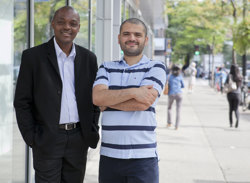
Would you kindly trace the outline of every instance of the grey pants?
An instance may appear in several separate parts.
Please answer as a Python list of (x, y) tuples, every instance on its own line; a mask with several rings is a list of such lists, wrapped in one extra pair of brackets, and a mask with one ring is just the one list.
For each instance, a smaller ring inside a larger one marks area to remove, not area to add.
[(170, 124), (172, 123), (171, 114), (172, 105), (175, 99), (176, 101), (176, 120), (175, 127), (178, 127), (179, 126), (180, 118), (180, 114), (182, 99), (182, 95), (181, 93), (179, 94), (169, 95), (168, 100), (168, 112), (167, 123)]

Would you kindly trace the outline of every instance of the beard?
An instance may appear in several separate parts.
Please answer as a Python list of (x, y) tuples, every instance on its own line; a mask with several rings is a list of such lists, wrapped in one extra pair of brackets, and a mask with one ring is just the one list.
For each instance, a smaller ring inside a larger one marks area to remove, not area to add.
[(138, 45), (138, 48), (134, 49), (135, 48), (128, 48), (127, 49), (126, 44), (130, 42), (125, 42), (127, 43), (123, 44), (120, 45), (122, 50), (124, 53), (124, 55), (129, 56), (136, 56), (140, 55), (143, 51), (145, 44), (146, 43), (138, 44), (140, 43), (135, 44)]

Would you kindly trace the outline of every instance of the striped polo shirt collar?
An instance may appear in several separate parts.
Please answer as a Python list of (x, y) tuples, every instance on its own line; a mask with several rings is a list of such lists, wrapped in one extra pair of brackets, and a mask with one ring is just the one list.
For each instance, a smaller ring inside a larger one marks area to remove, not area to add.
[(147, 56), (143, 55), (139, 62), (138, 63), (131, 66), (128, 65), (124, 59), (124, 57), (118, 62), (121, 64), (123, 64), (127, 66), (132, 67), (144, 64), (148, 63), (150, 60)]

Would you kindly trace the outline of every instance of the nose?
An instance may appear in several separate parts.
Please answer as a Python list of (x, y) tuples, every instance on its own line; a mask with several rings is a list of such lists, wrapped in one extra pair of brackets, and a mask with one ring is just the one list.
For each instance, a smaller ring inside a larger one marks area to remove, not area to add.
[(68, 30), (68, 29), (72, 28), (71, 27), (69, 23), (65, 23), (63, 28)]
[(129, 39), (131, 40), (135, 40), (135, 35), (134, 34), (130, 34)]

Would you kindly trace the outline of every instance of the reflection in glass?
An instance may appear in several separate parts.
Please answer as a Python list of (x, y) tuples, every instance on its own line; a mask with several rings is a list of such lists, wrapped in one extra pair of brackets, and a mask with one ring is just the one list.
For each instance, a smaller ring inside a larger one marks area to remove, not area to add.
[(21, 53), (26, 47), (26, 0), (1, 0), (0, 9), (0, 28), (1, 32), (0, 37), (0, 49), (2, 54), (0, 54), (0, 181), (1, 183), (24, 182), (25, 176), (25, 144), (24, 144), (16, 123), (14, 119), (13, 102), (13, 95), (15, 80), (16, 80), (19, 68)]
[(121, 21), (122, 23), (125, 19), (125, 0), (122, 0), (121, 7)]
[(50, 0), (46, 1), (35, 1), (34, 18), (34, 34), (35, 38), (34, 39), (35, 45), (38, 45), (48, 41), (53, 35), (53, 30), (50, 23), (56, 10), (61, 7), (65, 5), (65, 0)]
[(27, 5), (25, 1), (16, 0), (14, 8), (14, 50), (14, 69), (13, 67), (14, 75), (14, 81), (15, 83), (18, 75), (19, 68), (21, 61), (21, 55), (23, 50), (27, 48), (27, 34), (26, 36), (27, 30)]
[(88, 1), (90, 0), (71, 0), (71, 6), (75, 8), (78, 12), (80, 16), (80, 30), (75, 40), (75, 44), (76, 43), (86, 48), (88, 48), (88, 30), (89, 32), (88, 26), (89, 28), (88, 24), (89, 8)]
[(92, 0), (91, 3), (92, 1), (91, 7), (92, 7), (91, 11), (92, 15), (92, 21), (91, 19), (92, 23), (92, 27), (91, 40), (91, 51), (95, 52), (95, 39), (96, 35), (95, 37), (96, 32), (95, 27), (96, 29), (96, 0)]

